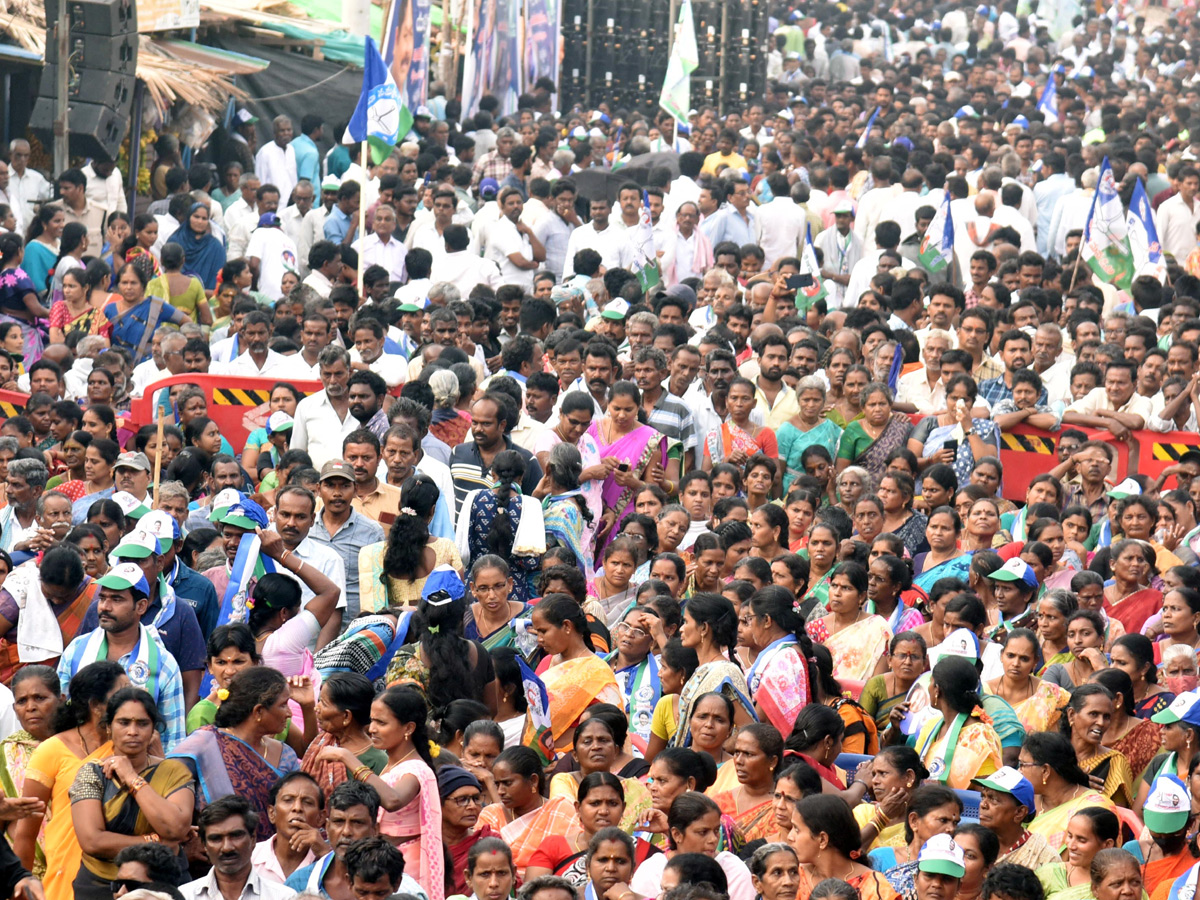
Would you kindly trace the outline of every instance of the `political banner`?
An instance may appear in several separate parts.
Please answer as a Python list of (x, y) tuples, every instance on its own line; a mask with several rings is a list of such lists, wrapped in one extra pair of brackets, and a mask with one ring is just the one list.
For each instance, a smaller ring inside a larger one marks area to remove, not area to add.
[(467, 45), (469, 50), (465, 63), (462, 97), (463, 115), (474, 115), (483, 96), (491, 94), (500, 101), (500, 115), (514, 115), (520, 89), (521, 59), (519, 43), (520, 33), (520, 16), (524, 9), (524, 0), (474, 0), (468, 23)]
[(430, 76), (430, 0), (393, 0), (385, 22), (381, 56), (399, 88), (403, 103), (412, 113), (427, 101)]
[(559, 70), (559, 40), (561, 16), (560, 0), (525, 0), (524, 17), (523, 83), (521, 87), (522, 91), (530, 91), (540, 78), (548, 78), (557, 86)]

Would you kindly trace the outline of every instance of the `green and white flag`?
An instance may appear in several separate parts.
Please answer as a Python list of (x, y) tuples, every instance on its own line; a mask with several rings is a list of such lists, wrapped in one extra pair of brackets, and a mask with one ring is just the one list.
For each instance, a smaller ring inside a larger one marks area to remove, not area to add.
[(950, 206), (950, 194), (946, 193), (919, 246), (918, 259), (922, 267), (931, 274), (935, 274), (947, 268), (953, 262), (954, 228)]
[(692, 72), (697, 69), (699, 62), (691, 0), (682, 0), (676, 32), (660, 98), (660, 106), (679, 123), (687, 125), (690, 105), (690, 80)]
[(1130, 289), (1134, 275), (1134, 261), (1129, 239), (1126, 212), (1120, 199), (1108, 158), (1104, 157), (1081, 245), (1081, 258), (1099, 279), (1123, 290)]
[(363, 81), (360, 97), (347, 126), (343, 139), (344, 144), (367, 142), (370, 150), (372, 161), (377, 165), (388, 157), (393, 148), (412, 127), (413, 117), (404, 102), (390, 70), (385, 64), (373, 39), (368, 36), (365, 40)]
[(639, 214), (639, 223), (629, 232), (631, 242), (635, 250), (635, 258), (632, 263), (632, 268), (644, 293), (661, 282), (658, 257), (654, 243), (653, 229), (648, 202), (648, 195), (643, 190), (643, 201)]

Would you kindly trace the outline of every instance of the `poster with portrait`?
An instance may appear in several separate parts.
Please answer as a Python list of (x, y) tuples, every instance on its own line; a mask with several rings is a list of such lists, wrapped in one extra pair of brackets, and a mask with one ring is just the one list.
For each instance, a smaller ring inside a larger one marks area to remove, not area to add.
[(529, 91), (538, 79), (546, 77), (557, 85), (560, 59), (559, 40), (561, 13), (561, 0), (525, 0), (524, 65), (522, 90)]
[(430, 64), (430, 0), (392, 0), (385, 26), (381, 54), (401, 92), (401, 98), (411, 112), (427, 102)]
[(473, 0), (468, 26), (467, 45), (469, 49), (464, 70), (463, 93), (462, 99), (464, 115), (472, 115), (477, 112), (480, 99), (489, 93), (501, 101), (500, 115), (515, 114), (520, 86), (521, 63), (520, 44), (520, 17), (524, 7), (524, 0)]

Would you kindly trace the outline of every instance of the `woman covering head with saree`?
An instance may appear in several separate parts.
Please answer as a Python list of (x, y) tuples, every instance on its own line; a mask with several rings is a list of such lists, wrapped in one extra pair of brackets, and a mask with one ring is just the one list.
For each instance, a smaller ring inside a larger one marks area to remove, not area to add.
[(551, 727), (555, 749), (561, 753), (571, 752), (574, 744), (574, 733), (584, 709), (596, 703), (609, 703), (622, 708), (624, 702), (612, 670), (605, 661), (594, 652), (586, 615), (574, 598), (564, 594), (549, 594), (539, 602), (532, 612), (530, 629), (536, 636), (539, 650), (545, 655), (538, 671), (550, 696)]
[(187, 219), (165, 243), (181, 245), (184, 252), (184, 271), (197, 277), (210, 294), (215, 290), (217, 277), (226, 261), (226, 254), (223, 244), (211, 233), (209, 210), (205, 204), (197, 202), (191, 205)]
[(668, 439), (649, 425), (640, 424), (641, 392), (632, 381), (618, 381), (609, 389), (609, 402), (604, 416), (593, 420), (587, 431), (597, 443), (601, 458), (609, 463), (609, 472), (603, 483), (602, 494), (604, 517), (599, 529), (603, 534), (602, 546), (615, 536), (625, 518), (634, 512), (635, 499), (646, 483), (678, 482), (678, 460), (668, 460)]
[(893, 412), (892, 403), (894, 395), (888, 386), (878, 382), (866, 384), (861, 393), (863, 417), (850, 422), (846, 427), (839, 443), (836, 471), (840, 472), (852, 464), (863, 468), (870, 474), (873, 485), (877, 485), (886, 470), (888, 455), (898, 447), (904, 447), (913, 426), (907, 416)]
[[(682, 724), (690, 721), (694, 704), (705, 693), (719, 692), (733, 703), (735, 724), (747, 724), (756, 719), (748, 685), (740, 668), (724, 654), (732, 652), (737, 640), (737, 618), (732, 603), (726, 598), (717, 594), (699, 593), (689, 598), (679, 633), (682, 645), (696, 650), (699, 666), (684, 686), (680, 697), (678, 721)], [(671, 746), (687, 746), (691, 736), (689, 728), (680, 727), (672, 738)]]
[(197, 807), (202, 808), (220, 797), (236, 793), (248, 799), (260, 817), (256, 838), (265, 841), (274, 831), (267, 815), (270, 788), (278, 778), (301, 767), (293, 749), (274, 738), (291, 719), (289, 681), (276, 670), (254, 665), (241, 671), (229, 683), (229, 697), (223, 700), (212, 725), (200, 728), (175, 747), (170, 757), (183, 760), (197, 781)]
[(108, 700), (105, 720), (112, 739), (113, 755), (107, 759), (82, 765), (70, 790), (72, 822), (84, 856), (73, 885), (74, 896), (80, 900), (110, 900), (110, 882), (118, 876), (115, 858), (120, 849), (157, 839), (171, 843), (181, 843), (189, 837), (195, 798), (193, 775), (180, 759), (154, 757), (148, 752), (162, 722), (153, 697), (139, 688), (122, 688)]

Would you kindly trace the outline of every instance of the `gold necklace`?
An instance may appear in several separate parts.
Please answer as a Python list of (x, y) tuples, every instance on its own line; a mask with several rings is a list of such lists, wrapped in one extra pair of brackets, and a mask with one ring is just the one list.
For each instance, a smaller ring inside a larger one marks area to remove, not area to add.
[(384, 767), (383, 772), (386, 773), (400, 764), (417, 752), (415, 746), (409, 752), (393, 763), (390, 763)]

